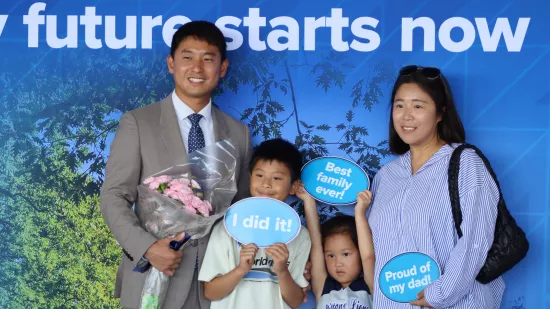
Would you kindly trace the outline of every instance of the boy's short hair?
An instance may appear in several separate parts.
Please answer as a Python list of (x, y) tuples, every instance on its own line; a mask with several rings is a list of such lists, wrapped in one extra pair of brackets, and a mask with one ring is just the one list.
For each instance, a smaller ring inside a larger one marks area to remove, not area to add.
[(345, 215), (338, 215), (324, 222), (321, 226), (322, 242), (324, 247), (326, 239), (331, 236), (340, 234), (345, 235), (349, 235), (358, 249), (358, 241), (356, 225), (355, 219), (353, 216)]
[(266, 140), (257, 146), (252, 155), (249, 166), (250, 174), (252, 172), (257, 162), (261, 160), (270, 161), (274, 160), (287, 166), (291, 174), (291, 181), (293, 182), (301, 177), (301, 171), (303, 164), (301, 152), (296, 147), (296, 146), (288, 141), (281, 138), (276, 138), (274, 139)]

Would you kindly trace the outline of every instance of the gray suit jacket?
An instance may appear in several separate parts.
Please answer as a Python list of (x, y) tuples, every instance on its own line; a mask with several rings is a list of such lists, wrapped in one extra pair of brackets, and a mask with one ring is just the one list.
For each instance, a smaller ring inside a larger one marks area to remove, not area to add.
[[(111, 145), (109, 158), (106, 167), (105, 181), (101, 189), (100, 206), (103, 217), (115, 238), (122, 247), (124, 254), (117, 273), (115, 288), (115, 297), (120, 297), (122, 307), (138, 308), (146, 273), (133, 272), (134, 267), (147, 250), (157, 239), (140, 227), (139, 219), (132, 210), (133, 204), (138, 200), (137, 186), (147, 177), (177, 164), (185, 162), (187, 157), (171, 96), (167, 96), (164, 100), (126, 113), (121, 117), (115, 138)], [(237, 150), (237, 183), (239, 191), (235, 200), (249, 196), (249, 183), (248, 164), (252, 150), (249, 127), (212, 106), (212, 112), (215, 140), (231, 139)], [(169, 288), (163, 309), (182, 308), (191, 286), (197, 252), (199, 257), (199, 268), (201, 266), (209, 236), (185, 246), (182, 262), (171, 279)], [(204, 299), (203, 287), (200, 283), (199, 288), (201, 308), (209, 308), (209, 302)]]

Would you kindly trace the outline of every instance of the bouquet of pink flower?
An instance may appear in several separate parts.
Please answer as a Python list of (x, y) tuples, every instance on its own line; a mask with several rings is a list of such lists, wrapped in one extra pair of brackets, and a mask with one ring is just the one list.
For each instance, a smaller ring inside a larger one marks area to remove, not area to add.
[[(237, 192), (235, 176), (236, 158), (236, 150), (230, 142), (226, 140), (188, 154), (188, 162), (174, 166), (144, 179), (142, 184), (138, 185), (138, 200), (135, 206), (135, 211), (143, 228), (158, 239), (171, 237), (183, 232), (191, 237), (193, 243), (209, 234), (213, 225), (223, 216)], [(139, 309), (161, 309), (164, 301), (169, 284), (170, 277), (151, 266), (147, 271)], [(187, 241), (179, 250), (184, 250), (192, 241)], [(134, 271), (143, 271), (141, 267)]]
[(146, 178), (143, 183), (149, 186), (150, 189), (156, 191), (181, 203), (183, 209), (193, 214), (196, 214), (203, 217), (208, 217), (213, 209), (211, 204), (207, 200), (203, 200), (204, 196), (198, 183), (194, 179), (178, 178), (175, 179), (167, 175), (163, 175), (159, 176)]

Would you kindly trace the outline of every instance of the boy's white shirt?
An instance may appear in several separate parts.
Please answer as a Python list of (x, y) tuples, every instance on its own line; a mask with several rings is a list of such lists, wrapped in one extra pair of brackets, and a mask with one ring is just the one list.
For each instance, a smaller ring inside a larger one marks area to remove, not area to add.
[[(278, 280), (270, 265), (271, 257), (267, 256), (264, 249), (259, 249), (253, 266), (250, 272), (243, 278), (229, 295), (219, 300), (211, 302), (211, 309), (245, 309), (249, 308), (276, 309), (286, 309), (291, 308), (283, 301)], [(213, 228), (199, 274), (198, 280), (208, 282), (218, 276), (226, 274), (238, 266), (240, 259), (240, 245), (228, 234), (222, 220)], [(289, 253), (289, 272), (296, 283), (301, 287), (305, 287), (309, 284), (303, 275), (304, 269), (308, 259), (311, 246), (310, 236), (306, 228), (302, 226), (298, 236), (287, 245)]]

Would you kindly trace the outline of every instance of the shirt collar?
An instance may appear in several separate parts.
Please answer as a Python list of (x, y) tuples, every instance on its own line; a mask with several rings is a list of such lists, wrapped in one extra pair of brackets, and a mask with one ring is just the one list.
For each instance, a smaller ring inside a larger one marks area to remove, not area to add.
[[(196, 113), (176, 95), (175, 90), (172, 94), (172, 99), (178, 120), (184, 120), (190, 115)], [(197, 113), (203, 116), (203, 118), (207, 123), (212, 121), (212, 111), (211, 113), (212, 108), (211, 99), (208, 104), (200, 111)]]
[[(445, 144), (433, 155), (431, 156), (417, 172), (417, 173), (421, 171), (431, 165), (446, 157), (450, 156), (454, 150), (458, 145), (456, 144), (448, 145), (450, 144)], [(411, 159), (411, 155), (410, 150), (401, 156), (401, 164), (410, 174), (412, 170)]]

